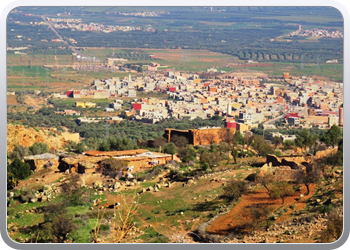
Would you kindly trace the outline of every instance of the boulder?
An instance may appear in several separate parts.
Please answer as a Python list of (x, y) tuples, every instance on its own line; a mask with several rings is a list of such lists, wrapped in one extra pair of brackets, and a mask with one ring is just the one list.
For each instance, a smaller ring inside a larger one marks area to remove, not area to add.
[(102, 187), (103, 185), (102, 181), (98, 180), (94, 182), (93, 186), (96, 188)]
[(30, 202), (33, 203), (37, 202), (39, 200), (35, 197), (34, 197), (30, 199)]
[(47, 196), (43, 195), (41, 197), (41, 202), (43, 202), (47, 201)]
[(189, 179), (187, 183), (188, 184), (193, 184), (194, 182), (194, 180), (193, 179)]

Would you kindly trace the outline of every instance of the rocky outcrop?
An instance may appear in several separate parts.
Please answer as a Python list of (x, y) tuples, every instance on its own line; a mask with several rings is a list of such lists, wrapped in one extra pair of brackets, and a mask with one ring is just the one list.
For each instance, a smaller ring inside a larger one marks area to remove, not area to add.
[(337, 152), (338, 148), (339, 147), (335, 147), (335, 148), (328, 149), (321, 151), (316, 152), (315, 158), (318, 159), (323, 158), (331, 154), (333, 154)]
[(48, 129), (40, 128), (42, 129), (25, 127), (21, 125), (7, 124), (7, 152), (9, 153), (13, 151), (15, 145), (21, 145), (25, 147), (31, 147), (35, 142), (42, 143), (46, 143), (51, 151), (54, 151), (58, 149), (63, 147), (68, 141), (73, 139), (76, 141), (79, 137), (79, 133), (69, 133), (67, 132), (63, 133), (54, 128)]

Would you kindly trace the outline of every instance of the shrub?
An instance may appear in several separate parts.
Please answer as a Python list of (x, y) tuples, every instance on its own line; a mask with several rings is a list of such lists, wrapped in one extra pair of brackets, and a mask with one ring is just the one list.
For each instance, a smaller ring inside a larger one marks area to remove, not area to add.
[(9, 158), (12, 159), (19, 158), (17, 159), (22, 159), (29, 154), (29, 152), (28, 148), (21, 145), (15, 145), (14, 150), (9, 154)]
[(69, 151), (79, 153), (79, 154), (84, 152), (86, 148), (86, 146), (84, 142), (81, 142), (77, 143), (73, 141), (69, 141), (68, 148)]
[(171, 143), (166, 144), (163, 148), (162, 152), (168, 154), (175, 154), (176, 152), (176, 148), (175, 144), (171, 142)]
[(77, 227), (72, 220), (67, 214), (59, 212), (52, 220), (52, 222), (47, 222), (44, 227), (45, 229), (46, 234), (51, 236), (54, 242), (62, 243), (66, 240), (68, 235), (73, 233), (75, 231)]
[(212, 169), (217, 166), (217, 165), (221, 159), (221, 157), (219, 153), (217, 152), (202, 152), (200, 156), (200, 163), (203, 169), (207, 170), (208, 168)]
[(24, 162), (17, 158), (11, 163), (12, 164), (7, 165), (7, 182), (8, 188), (12, 188), (16, 186), (19, 180), (22, 180), (26, 178), (31, 175), (30, 165)]
[(45, 143), (40, 143), (36, 142), (31, 146), (29, 148), (29, 152), (31, 155), (35, 155), (42, 154), (49, 152), (49, 148), (47, 144)]
[(101, 163), (102, 167), (103, 165), (103, 169), (102, 174), (112, 177), (110, 178), (114, 178), (119, 175), (119, 172), (125, 170), (127, 165), (127, 162), (122, 160), (118, 160), (113, 158), (108, 158), (110, 159), (103, 160)]
[(274, 151), (274, 153), (275, 155), (280, 157), (281, 155), (282, 157), (282, 152), (280, 151)]
[(196, 158), (196, 153), (195, 149), (191, 148), (187, 146), (188, 147), (180, 148), (178, 150), (179, 156), (182, 161), (183, 162), (187, 163), (195, 160)]
[(83, 205), (85, 201), (85, 192), (84, 188), (81, 187), (81, 180), (79, 175), (77, 174), (71, 174), (67, 180), (61, 185), (62, 191), (62, 193), (65, 197), (65, 203), (69, 203), (68, 205), (76, 206), (79, 205)]
[(294, 194), (293, 186), (286, 182), (278, 182), (280, 183), (276, 183), (270, 190), (269, 195), (270, 197), (275, 199), (280, 198), (282, 199), (282, 203), (284, 204), (284, 198), (287, 196)]
[(35, 198), (34, 190), (30, 189), (26, 189), (25, 191), (24, 189), (20, 196), (20, 199), (22, 203), (29, 202), (30, 199)]
[(248, 191), (248, 187), (246, 181), (232, 180), (224, 187), (224, 192), (223, 196), (227, 199), (233, 201), (238, 200), (242, 195), (247, 193)]
[(155, 166), (155, 167), (148, 171), (137, 175), (137, 179), (140, 181), (147, 180), (151, 180), (151, 179), (156, 177), (161, 173), (163, 172), (164, 168), (160, 166)]

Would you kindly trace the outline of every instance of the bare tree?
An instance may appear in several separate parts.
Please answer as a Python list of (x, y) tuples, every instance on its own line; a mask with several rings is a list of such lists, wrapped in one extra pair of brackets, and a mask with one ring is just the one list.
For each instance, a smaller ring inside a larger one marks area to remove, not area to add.
[(131, 199), (132, 200), (127, 200), (126, 196), (124, 195), (121, 196), (121, 202), (120, 206), (117, 207), (114, 212), (114, 217), (113, 226), (111, 232), (110, 242), (115, 243), (120, 243), (127, 235), (130, 232), (134, 225), (134, 220), (139, 208), (139, 199), (136, 193)]

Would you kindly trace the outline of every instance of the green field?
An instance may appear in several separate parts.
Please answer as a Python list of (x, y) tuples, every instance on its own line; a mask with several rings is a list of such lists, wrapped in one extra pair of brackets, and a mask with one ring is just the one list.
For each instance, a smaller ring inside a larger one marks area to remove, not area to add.
[[(177, 50), (145, 49), (139, 50), (115, 48), (89, 48), (84, 51), (89, 56), (94, 56), (102, 61), (106, 59), (108, 54), (116, 53), (130, 53), (134, 51), (155, 55), (160, 59), (156, 61), (166, 68), (179, 71), (202, 72), (212, 67), (228, 72), (233, 72), (251, 70), (264, 72), (271, 76), (281, 76), (284, 72), (288, 72), (292, 75), (299, 76), (317, 76), (329, 78), (330, 80), (343, 81), (343, 64), (328, 64), (322, 63), (318, 64), (296, 63), (283, 63), (279, 62), (269, 63), (274, 65), (262, 67), (254, 64), (244, 67), (227, 67), (226, 65), (233, 62), (238, 63), (243, 63), (244, 61), (236, 59), (229, 55), (202, 50), (187, 50), (175, 49)], [(23, 84), (28, 85), (28, 83), (37, 84), (60, 82), (69, 82), (76, 83), (81, 82), (90, 83), (94, 79), (104, 79), (112, 77), (126, 77), (130, 74), (125, 72), (106, 72), (102, 71), (98, 72), (77, 72), (70, 67), (66, 68), (57, 68), (55, 71), (42, 67), (42, 65), (34, 65), (28, 66), (27, 61), (32, 57), (28, 55), (22, 57), (22, 67), (18, 54), (8, 57), (7, 71), (9, 76), (7, 82), (11, 88), (16, 89), (20, 88)], [(59, 61), (52, 60), (57, 65), (66, 65), (67, 61), (67, 56), (61, 56)], [(143, 65), (147, 65), (152, 61), (136, 60), (130, 60), (126, 63), (131, 63)], [(34, 89), (35, 85), (28, 88)], [(133, 77), (136, 73), (131, 73)]]

